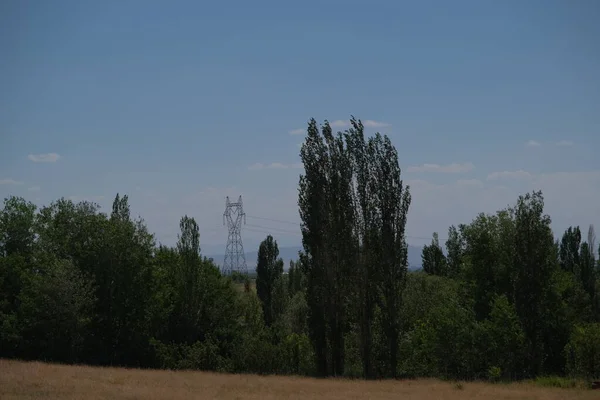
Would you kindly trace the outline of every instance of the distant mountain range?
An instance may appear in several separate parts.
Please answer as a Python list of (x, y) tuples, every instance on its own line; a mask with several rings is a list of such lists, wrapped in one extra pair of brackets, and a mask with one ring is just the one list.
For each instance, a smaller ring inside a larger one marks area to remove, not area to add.
[[(302, 247), (298, 246), (293, 246), (289, 247), (279, 247), (279, 255), (284, 261), (284, 268), (286, 271), (289, 267), (290, 260), (296, 261), (298, 258), (298, 252), (302, 250)], [(417, 269), (421, 268), (421, 257), (422, 247), (408, 245), (408, 255), (409, 269)], [(255, 270), (258, 252), (256, 251), (245, 252), (245, 254), (248, 270)], [(212, 258), (217, 265), (222, 266), (224, 258), (224, 254), (205, 255), (209, 258)]]

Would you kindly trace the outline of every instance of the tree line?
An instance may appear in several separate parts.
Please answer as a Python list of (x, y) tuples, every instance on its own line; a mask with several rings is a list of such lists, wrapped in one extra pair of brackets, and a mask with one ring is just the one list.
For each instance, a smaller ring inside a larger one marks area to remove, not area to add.
[(285, 274), (276, 239), (269, 235), (259, 246), (255, 284), (243, 275), (224, 276), (213, 261), (201, 255), (200, 228), (193, 217), (182, 216), (176, 246), (159, 245), (141, 218), (131, 218), (128, 197), (117, 194), (109, 214), (100, 211), (98, 204), (61, 199), (40, 208), (20, 197), (7, 197), (0, 212), (0, 357), (100, 365), (241, 372), (377, 378), (435, 377), (458, 379), (516, 380), (544, 375), (565, 375), (600, 378), (600, 264), (594, 259), (595, 235), (591, 226), (585, 241), (579, 227), (570, 227), (558, 242), (554, 238), (541, 191), (520, 195), (515, 204), (494, 214), (479, 214), (469, 223), (450, 227), (443, 250), (437, 232), (422, 252), (423, 270), (408, 272), (405, 228), (411, 202), (410, 188), (402, 182), (397, 152), (388, 137), (377, 134), (366, 139), (361, 121), (352, 117), (350, 129), (334, 134), (329, 123), (310, 120), (300, 155), (305, 169), (299, 180), (298, 204), (301, 221), (303, 249)]

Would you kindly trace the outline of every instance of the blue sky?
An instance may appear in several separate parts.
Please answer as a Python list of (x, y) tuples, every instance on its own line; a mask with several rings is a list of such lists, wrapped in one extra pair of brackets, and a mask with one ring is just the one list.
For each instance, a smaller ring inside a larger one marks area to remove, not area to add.
[[(480, 211), (492, 212), (516, 200), (519, 193), (542, 188), (557, 232), (572, 224), (600, 226), (600, 23), (600, 3), (593, 0), (570, 2), (554, 0), (492, 1), (253, 1), (206, 2), (194, 1), (32, 1), (2, 1), (0, 9), (0, 196), (21, 195), (41, 205), (63, 196), (98, 201), (106, 210), (117, 192), (130, 194), (133, 213), (142, 215), (161, 242), (174, 243), (181, 214), (194, 215), (201, 226), (201, 242), (206, 252), (221, 248), (227, 238), (222, 222), (225, 196), (243, 195), (247, 215), (292, 222), (299, 221), (296, 203), (300, 144), (308, 118), (346, 121), (351, 114), (369, 122), (369, 131), (389, 134), (398, 149), (404, 178), (412, 186), (413, 200), (408, 229), (411, 244), (424, 244), (434, 230), (444, 239), (448, 224), (468, 222)], [(294, 224), (247, 218), (252, 227), (244, 232), (246, 248), (254, 248), (269, 230), (283, 246), (301, 243)]]

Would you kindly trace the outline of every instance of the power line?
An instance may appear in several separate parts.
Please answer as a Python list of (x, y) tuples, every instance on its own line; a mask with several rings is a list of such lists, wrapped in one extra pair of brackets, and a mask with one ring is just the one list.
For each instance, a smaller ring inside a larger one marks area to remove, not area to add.
[(295, 222), (287, 221), (271, 218), (262, 217), (247, 215), (247, 218), (255, 219), (264, 220), (275, 222), (283, 223), (293, 225), (300, 226), (300, 222)]
[[(247, 218), (257, 219), (288, 224), (299, 226), (300, 224), (299, 222), (295, 222), (277, 219), (247, 215)], [(406, 239), (407, 238), (422, 240), (432, 240), (432, 236), (430, 237), (413, 236), (409, 235), (405, 235)], [(287, 233), (293, 233), (282, 229), (278, 228), (260, 227), (263, 229), (269, 229), (278, 230)], [(439, 241), (444, 241), (448, 238), (438, 237)], [(246, 226), (258, 226), (254, 225), (249, 224)]]
[[(250, 215), (246, 215), (246, 217), (251, 219), (269, 221), (284, 224), (292, 225), (300, 227), (301, 223), (292, 221), (274, 218), (258, 216)], [(266, 231), (260, 233), (270, 233), (270, 231), (276, 231), (280, 233), (283, 233), (295, 235), (299, 235), (299, 232), (294, 232), (280, 228), (268, 227), (258, 225), (248, 224), (245, 226), (266, 230)], [(428, 237), (405, 235), (406, 239), (407, 238), (418, 240), (432, 240), (432, 236)], [(446, 241), (448, 238), (438, 237), (439, 241)], [(249, 228), (248, 230), (259, 232), (258, 230)]]
[(274, 232), (269, 228), (263, 229), (247, 228), (246, 226), (245, 231), (248, 231), (253, 232), (266, 234), (279, 233), (285, 233), (286, 235), (290, 235), (299, 237), (303, 236), (299, 233), (287, 232)]
[(279, 228), (260, 226), (262, 225), (247, 224), (246, 226), (253, 228), (268, 230), (276, 231), (282, 233), (296, 234), (300, 234), (300, 231), (293, 231)]

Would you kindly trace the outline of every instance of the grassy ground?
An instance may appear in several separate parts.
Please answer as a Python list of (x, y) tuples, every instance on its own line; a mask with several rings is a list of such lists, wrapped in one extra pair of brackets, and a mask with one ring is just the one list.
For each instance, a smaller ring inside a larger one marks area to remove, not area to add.
[(199, 372), (144, 370), (68, 366), (0, 360), (0, 399), (6, 400), (21, 399), (149, 399), (299, 399), (495, 399), (598, 399), (599, 392), (590, 390), (550, 388), (524, 383), (513, 384), (455, 383), (432, 380), (398, 381), (352, 381), (333, 379), (324, 380), (289, 377), (267, 377), (247, 375), (228, 375)]

